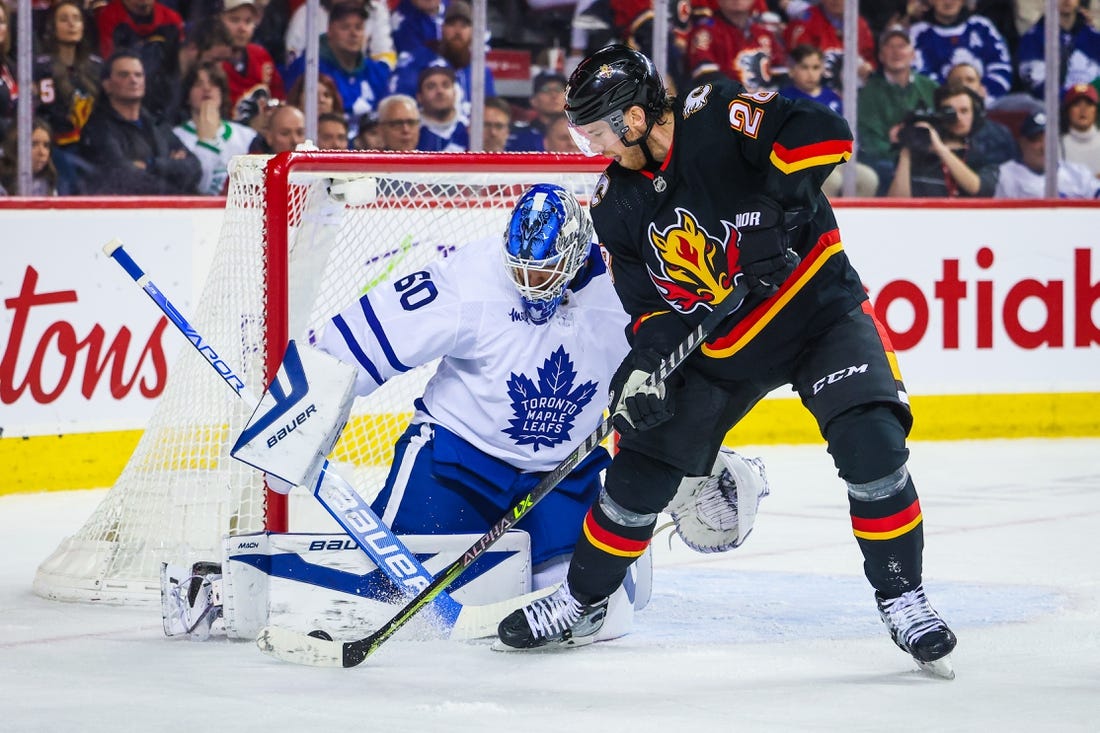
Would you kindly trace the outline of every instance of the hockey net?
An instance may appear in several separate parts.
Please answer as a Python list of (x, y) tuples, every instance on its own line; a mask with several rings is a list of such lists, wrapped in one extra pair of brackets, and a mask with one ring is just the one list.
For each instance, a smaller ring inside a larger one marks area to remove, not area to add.
[[(277, 369), (288, 338), (305, 339), (327, 319), (383, 280), (407, 274), (469, 241), (502, 234), (512, 207), (524, 188), (540, 181), (561, 184), (587, 203), (602, 164), (578, 155), (524, 154), (395, 154), (313, 152), (241, 157), (233, 160), (225, 212), (216, 252), (194, 313), (184, 315), (258, 396)], [(250, 412), (195, 350), (188, 348), (170, 371), (169, 383), (123, 473), (85, 524), (39, 566), (34, 583), (35, 593), (57, 600), (134, 604), (158, 600), (160, 562), (184, 563), (221, 558), (222, 536), (262, 531), (341, 531), (309, 495), (297, 488), (288, 498), (267, 491), (259, 473), (232, 459), (228, 452)], [(394, 441), (405, 428), (434, 365), (425, 365), (393, 379), (369, 397), (359, 399), (331, 459), (347, 467), (368, 501), (381, 487), (391, 461)]]

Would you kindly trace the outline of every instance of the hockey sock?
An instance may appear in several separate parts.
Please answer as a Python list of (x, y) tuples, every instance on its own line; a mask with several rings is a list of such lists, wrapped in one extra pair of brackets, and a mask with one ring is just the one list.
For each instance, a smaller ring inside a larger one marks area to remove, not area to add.
[[(624, 516), (620, 507), (615, 506), (604, 493), (585, 517), (581, 534), (575, 547), (568, 575), (569, 587), (575, 598), (584, 603), (607, 597), (622, 583), (628, 568), (646, 551), (656, 523), (656, 515), (627, 513), (625, 518), (631, 525), (622, 524)], [(615, 519), (609, 514), (618, 514)]]
[(872, 586), (884, 598), (896, 597), (919, 586), (922, 581), (923, 525), (920, 505), (914, 484), (902, 466), (904, 485), (900, 492), (887, 497), (868, 501), (855, 498), (849, 492), (849, 501), (853, 531), (863, 555), (865, 575)]

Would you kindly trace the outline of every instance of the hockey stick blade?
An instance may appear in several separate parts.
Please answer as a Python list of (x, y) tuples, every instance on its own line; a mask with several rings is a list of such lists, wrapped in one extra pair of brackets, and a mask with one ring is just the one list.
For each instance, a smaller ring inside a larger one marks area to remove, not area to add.
[[(435, 579), (383, 626), (364, 638), (346, 642), (329, 642), (334, 648), (303, 641), (297, 634), (287, 640), (281, 631), (267, 634), (262, 649), (279, 658), (309, 664), (317, 663), (327, 666), (336, 666), (336, 660), (345, 668), (359, 665), (419, 612), (429, 604), (508, 530), (520, 520), (613, 431), (609, 416), (579, 445), (453, 563), (437, 575)], [(749, 291), (742, 277), (733, 289), (673, 351), (645, 381), (652, 386), (662, 383), (699, 345), (714, 329), (743, 303)], [(314, 660), (324, 659), (320, 662), (305, 661), (307, 657)]]
[[(367, 651), (372, 645), (361, 640), (357, 642), (331, 641), (277, 626), (270, 626), (263, 628), (255, 641), (261, 651), (282, 661), (303, 665), (325, 667), (347, 667), (356, 666), (372, 652)], [(450, 637), (452, 639), (469, 640), (495, 636), (499, 622), (510, 613), (552, 593), (554, 585), (539, 590), (494, 603), (479, 605), (463, 605)]]
[[(410, 597), (419, 589), (430, 584), (432, 577), (416, 557), (382, 522), (347, 481), (324, 460), (320, 473), (311, 489), (316, 499), (387, 577)], [(124, 249), (121, 241), (116, 238), (104, 245), (103, 251), (126, 271), (219, 375), (248, 406), (254, 409), (258, 402), (245, 383), (180, 312)], [(434, 604), (440, 623), (452, 629), (460, 616), (463, 606), (448, 595), (441, 595)]]

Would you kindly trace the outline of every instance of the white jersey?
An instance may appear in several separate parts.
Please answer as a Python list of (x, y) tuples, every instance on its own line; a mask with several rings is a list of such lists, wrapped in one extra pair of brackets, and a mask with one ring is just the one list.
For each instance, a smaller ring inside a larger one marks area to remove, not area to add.
[[(995, 197), (1016, 199), (1031, 198), (1045, 198), (1045, 174), (1037, 173), (1018, 161), (1007, 161), (1000, 166)], [(1063, 161), (1059, 161), (1056, 183), (1058, 198), (1076, 199), (1097, 198), (1100, 194), (1100, 182), (1084, 165)]]
[(548, 322), (538, 325), (529, 322), (518, 293), (503, 267), (499, 237), (472, 243), (414, 273), (379, 285), (328, 323), (318, 339), (319, 348), (360, 368), (355, 391), (364, 396), (395, 375), (442, 356), (419, 404), (416, 419), (439, 424), (482, 451), (526, 472), (551, 470), (572, 451), (575, 443), (592, 433), (603, 418), (611, 376), (629, 350), (624, 331), (628, 321), (595, 246), (583, 282), (571, 290)]
[(228, 164), (233, 156), (247, 154), (250, 146), (257, 133), (249, 127), (230, 121), (223, 121), (221, 130), (214, 140), (200, 141), (193, 121), (189, 120), (175, 127), (173, 131), (185, 146), (199, 159), (203, 173), (197, 191), (201, 195), (224, 195), (228, 178)]

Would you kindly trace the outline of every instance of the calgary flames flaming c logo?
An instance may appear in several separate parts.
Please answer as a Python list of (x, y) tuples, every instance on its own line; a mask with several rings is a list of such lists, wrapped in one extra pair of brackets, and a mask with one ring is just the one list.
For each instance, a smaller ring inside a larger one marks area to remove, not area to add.
[(659, 233), (654, 225), (650, 225), (649, 240), (659, 260), (660, 272), (656, 272), (650, 267), (650, 276), (665, 300), (681, 313), (690, 313), (702, 304), (711, 309), (727, 297), (732, 291), (731, 275), (739, 271), (735, 264), (737, 260), (736, 230), (730, 223), (722, 221), (725, 227), (724, 243), (710, 235), (700, 227), (689, 211), (677, 208), (677, 222)]

